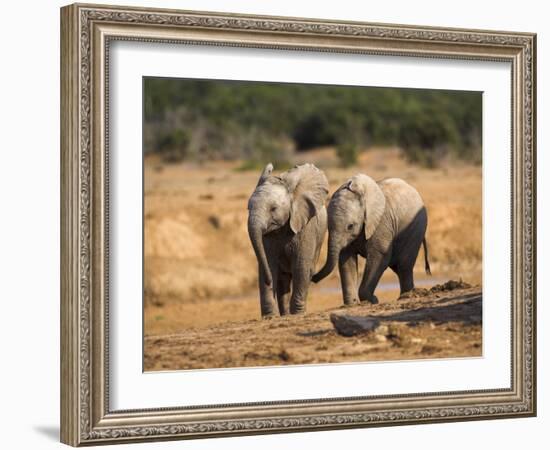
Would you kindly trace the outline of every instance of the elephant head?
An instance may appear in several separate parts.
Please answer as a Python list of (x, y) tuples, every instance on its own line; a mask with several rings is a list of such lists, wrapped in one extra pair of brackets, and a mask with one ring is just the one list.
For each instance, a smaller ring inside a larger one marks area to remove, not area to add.
[(323, 268), (312, 277), (312, 281), (318, 282), (330, 274), (336, 265), (341, 251), (352, 243), (363, 232), (366, 241), (372, 236), (379, 224), (385, 209), (386, 203), (385, 196), (376, 182), (371, 178), (363, 174), (359, 174), (354, 176), (338, 189), (333, 195), (328, 206), (328, 223), (329, 237), (326, 262)]
[(279, 176), (272, 175), (273, 168), (272, 164), (268, 164), (262, 172), (255, 190), (249, 199), (248, 206), (249, 213), (248, 222), (248, 232), (261, 269), (265, 278), (266, 284), (271, 285), (272, 277), (264, 247), (263, 238), (266, 234), (271, 233), (282, 228), (288, 224), (292, 233), (300, 233), (306, 224), (324, 207), (328, 191), (328, 182), (324, 174), (312, 164), (299, 165)]

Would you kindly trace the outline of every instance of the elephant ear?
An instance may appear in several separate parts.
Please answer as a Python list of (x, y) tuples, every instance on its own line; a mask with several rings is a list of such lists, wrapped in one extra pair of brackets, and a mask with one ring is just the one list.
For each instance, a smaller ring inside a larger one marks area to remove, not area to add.
[(261, 174), (257, 184), (257, 187), (264, 183), (266, 179), (270, 176), (273, 170), (273, 165), (270, 163), (268, 163)]
[(364, 174), (360, 174), (353, 177), (348, 184), (348, 189), (358, 194), (365, 203), (365, 225), (364, 229), (365, 233), (365, 237), (367, 240), (372, 236), (379, 224), (385, 210), (386, 202), (385, 196), (378, 184), (370, 177)]
[(294, 233), (300, 232), (307, 223), (324, 207), (328, 193), (328, 182), (323, 172), (311, 164), (298, 165), (281, 176), (291, 196), (290, 227)]

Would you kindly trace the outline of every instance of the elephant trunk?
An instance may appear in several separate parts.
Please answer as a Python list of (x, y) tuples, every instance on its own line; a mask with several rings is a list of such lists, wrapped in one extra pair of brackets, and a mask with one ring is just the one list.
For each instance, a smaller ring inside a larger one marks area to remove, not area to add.
[(334, 269), (338, 260), (340, 252), (340, 248), (334, 240), (329, 235), (329, 239), (327, 251), (327, 258), (325, 264), (321, 270), (312, 277), (313, 282), (317, 283), (329, 275)]
[(260, 269), (263, 273), (266, 285), (272, 285), (272, 276), (267, 259), (263, 242), (263, 234), (261, 226), (256, 223), (249, 216), (248, 227), (248, 231), (251, 242), (255, 253), (259, 263)]

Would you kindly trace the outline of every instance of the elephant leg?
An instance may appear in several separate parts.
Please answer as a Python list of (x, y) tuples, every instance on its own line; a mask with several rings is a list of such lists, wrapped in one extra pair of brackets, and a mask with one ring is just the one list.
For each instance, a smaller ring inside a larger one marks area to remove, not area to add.
[(282, 316), (289, 314), (289, 308), (291, 292), (291, 278), (289, 274), (280, 274), (278, 279), (277, 288), (277, 298), (279, 313)]
[(413, 274), (415, 259), (407, 256), (399, 258), (397, 263), (391, 265), (392, 270), (397, 274), (399, 280), (400, 290), (400, 297), (406, 292), (412, 291), (414, 288), (414, 278)]
[(306, 309), (306, 303), (310, 281), (312, 275), (312, 271), (309, 266), (304, 268), (304, 264), (295, 264), (292, 271), (292, 292), (290, 300), (290, 314), (298, 314), (305, 313)]
[(394, 253), (398, 252), (396, 264), (392, 264), (392, 269), (397, 275), (399, 279), (400, 289), (400, 295), (413, 290), (414, 288), (414, 267), (422, 240), (422, 235), (409, 237), (411, 239), (396, 247), (394, 245)]
[(260, 300), (261, 312), (262, 318), (267, 319), (272, 317), (276, 315), (274, 296), (274, 290), (273, 286), (275, 286), (277, 281), (276, 275), (272, 272), (273, 282), (272, 280), (273, 285), (268, 286), (265, 282), (265, 278), (262, 270), (260, 268), (259, 273), (259, 282)]
[(394, 251), (395, 267), (394, 271), (398, 274), (400, 287), (400, 294), (410, 291), (414, 289), (414, 268), (421, 246), (423, 242), (427, 225), (427, 217), (425, 207), (418, 214), (413, 222), (409, 226), (409, 232), (405, 233), (394, 242)]
[(349, 249), (345, 249), (340, 253), (339, 260), (339, 270), (343, 296), (344, 305), (352, 305), (358, 303), (357, 294), (357, 272), (358, 268), (357, 263), (357, 254)]
[(383, 273), (387, 268), (390, 262), (391, 256), (391, 248), (387, 251), (382, 252), (378, 250), (373, 246), (369, 246), (367, 252), (367, 257), (365, 269), (359, 290), (359, 298), (361, 302), (367, 301), (373, 304), (377, 304), (378, 300), (374, 293), (376, 287)]
[(412, 291), (414, 288), (414, 284), (413, 271), (412, 267), (408, 267), (405, 269), (402, 268), (398, 269), (397, 274), (399, 279), (400, 289), (400, 295), (406, 292)]

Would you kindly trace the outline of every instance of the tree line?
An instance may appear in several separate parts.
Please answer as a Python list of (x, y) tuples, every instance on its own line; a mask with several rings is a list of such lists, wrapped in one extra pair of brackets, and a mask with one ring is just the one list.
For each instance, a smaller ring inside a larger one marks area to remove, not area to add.
[(201, 161), (214, 159), (243, 160), (244, 166), (252, 168), (269, 160), (282, 165), (289, 161), (293, 152), (299, 152), (322, 146), (334, 146), (342, 166), (354, 164), (360, 151), (373, 145), (398, 145), (410, 161), (427, 166), (436, 166), (443, 158), (451, 157), (479, 164), (481, 160), (482, 101), (480, 92), (367, 87), (165, 78), (144, 78), (144, 152), (160, 154), (165, 161), (172, 162), (186, 160)]

